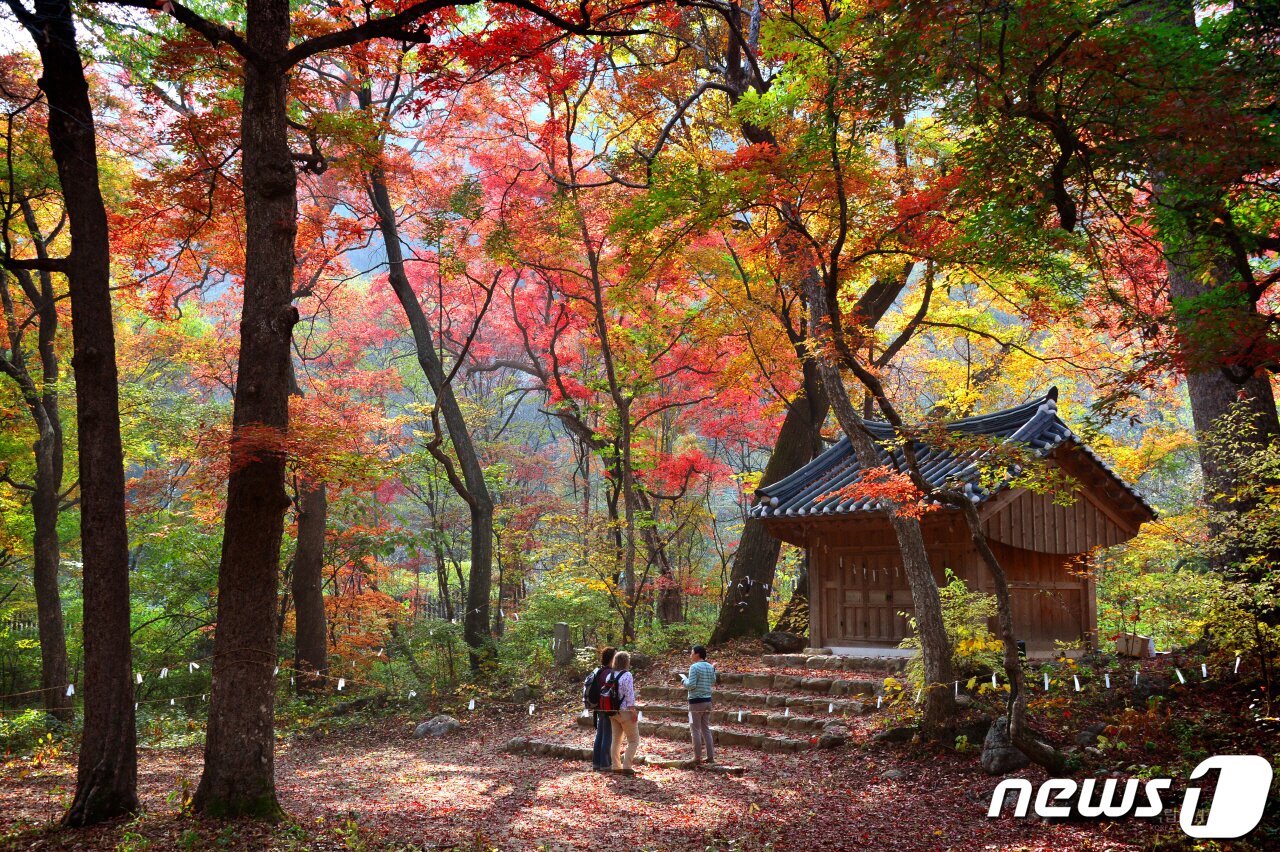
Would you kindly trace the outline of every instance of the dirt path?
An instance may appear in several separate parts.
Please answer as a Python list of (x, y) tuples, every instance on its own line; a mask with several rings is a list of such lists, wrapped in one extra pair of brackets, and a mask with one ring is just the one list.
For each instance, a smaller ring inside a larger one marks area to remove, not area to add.
[[(561, 712), (532, 716), (514, 713), (471, 716), (462, 730), (440, 740), (413, 740), (410, 719), (391, 719), (340, 733), (302, 735), (280, 744), (277, 768), (281, 803), (296, 821), (289, 836), (250, 828), (234, 830), (176, 815), (183, 785), (195, 785), (200, 767), (199, 749), (146, 750), (140, 755), (142, 796), (149, 816), (131, 825), (10, 840), (5, 848), (78, 849), (112, 848), (130, 833), (150, 842), (149, 849), (181, 848), (176, 839), (200, 849), (213, 837), (221, 849), (359, 848), (360, 841), (412, 848), (583, 849), (601, 846), (601, 836), (614, 835), (613, 849), (686, 850), (714, 848), (796, 850), (869, 848), (891, 850), (1063, 849), (1139, 849), (1157, 826), (1138, 820), (1107, 824), (1056, 825), (984, 816), (995, 781), (981, 774), (974, 757), (912, 753), (910, 747), (870, 745), (782, 756), (732, 749), (721, 758), (747, 767), (743, 778), (650, 768), (634, 780), (592, 773), (586, 764), (502, 753), (500, 747), (511, 735), (538, 736), (585, 743), (587, 735)], [(64, 760), (36, 771), (17, 761), (0, 766), (0, 838), (57, 817), (74, 784), (74, 768)], [(683, 753), (679, 743), (649, 740), (641, 750), (673, 757)], [(348, 826), (351, 818), (360, 826), (359, 838)]]

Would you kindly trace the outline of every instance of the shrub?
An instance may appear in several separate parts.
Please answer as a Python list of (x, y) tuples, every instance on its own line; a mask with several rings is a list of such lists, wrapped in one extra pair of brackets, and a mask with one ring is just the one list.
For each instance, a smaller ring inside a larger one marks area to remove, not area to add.
[[(995, 596), (970, 589), (949, 567), (946, 571), (947, 584), (939, 588), (939, 592), (944, 626), (952, 646), (952, 662), (956, 676), (966, 680), (970, 675), (984, 674), (1001, 669), (1003, 644), (989, 629), (989, 620), (997, 615), (997, 604)], [(907, 665), (906, 678), (918, 689), (924, 686), (923, 662), (920, 655), (915, 655)], [(905, 613), (914, 634), (902, 641), (900, 647), (918, 650), (921, 646), (917, 621), (909, 614)]]

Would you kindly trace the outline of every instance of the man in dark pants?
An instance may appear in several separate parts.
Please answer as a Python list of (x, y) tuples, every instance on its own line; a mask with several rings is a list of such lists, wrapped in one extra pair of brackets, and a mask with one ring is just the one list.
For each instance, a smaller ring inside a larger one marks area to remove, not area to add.
[(584, 701), (588, 709), (593, 711), (596, 732), (593, 749), (593, 771), (607, 772), (611, 770), (612, 725), (609, 714), (599, 712), (590, 697), (593, 693), (597, 697), (601, 688), (612, 671), (611, 665), (615, 655), (615, 649), (607, 646), (601, 653), (600, 661), (601, 665), (589, 675), (584, 686)]

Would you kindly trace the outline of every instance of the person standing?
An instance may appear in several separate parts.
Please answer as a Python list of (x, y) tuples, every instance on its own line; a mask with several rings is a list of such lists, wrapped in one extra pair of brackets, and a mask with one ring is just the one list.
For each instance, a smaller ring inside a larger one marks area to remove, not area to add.
[(595, 735), (592, 760), (593, 771), (609, 771), (611, 767), (611, 753), (612, 733), (611, 714), (600, 710), (600, 693), (606, 682), (613, 673), (612, 665), (615, 655), (615, 649), (607, 646), (601, 653), (599, 666), (589, 674), (584, 684), (584, 707), (593, 712), (595, 725)]
[[(631, 766), (639, 745), (638, 714), (634, 678), (630, 670), (630, 656), (628, 652), (620, 651), (615, 654), (612, 665), (614, 673), (606, 684), (604, 690), (615, 689), (618, 697), (618, 710), (610, 719), (612, 727), (612, 742), (611, 759), (613, 771), (629, 776), (637, 774)], [(625, 733), (627, 741), (626, 752), (622, 754), (622, 738)]]
[(710, 720), (713, 703), (713, 688), (716, 678), (715, 667), (706, 660), (707, 654), (705, 646), (697, 645), (692, 648), (690, 655), (691, 664), (687, 676), (677, 673), (687, 691), (691, 737), (694, 751), (694, 766), (701, 764), (704, 748), (708, 765), (715, 762), (714, 744), (710, 724)]

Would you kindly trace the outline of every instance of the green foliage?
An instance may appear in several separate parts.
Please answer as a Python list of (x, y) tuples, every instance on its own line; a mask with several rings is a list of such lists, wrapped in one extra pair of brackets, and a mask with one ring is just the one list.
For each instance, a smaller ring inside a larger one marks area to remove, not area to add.
[(0, 755), (7, 753), (24, 753), (48, 746), (67, 734), (66, 726), (57, 719), (38, 709), (27, 709), (10, 716), (0, 716)]
[[(1003, 643), (989, 630), (989, 620), (997, 615), (997, 604), (995, 596), (971, 589), (949, 567), (945, 572), (948, 581), (939, 591), (944, 627), (952, 646), (952, 663), (956, 676), (964, 678), (1001, 669)], [(924, 686), (923, 659), (918, 653), (910, 659), (905, 674), (917, 690)], [(914, 649), (921, 647), (917, 621), (909, 614), (905, 613), (914, 634), (902, 641), (900, 647)]]

